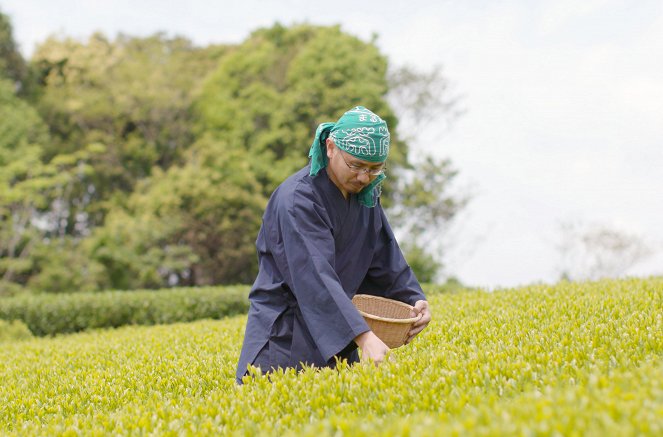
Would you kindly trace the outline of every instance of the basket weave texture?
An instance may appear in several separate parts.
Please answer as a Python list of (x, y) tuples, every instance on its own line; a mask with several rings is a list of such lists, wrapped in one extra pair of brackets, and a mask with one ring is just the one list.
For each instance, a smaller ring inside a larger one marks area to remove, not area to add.
[(411, 317), (412, 306), (402, 302), (382, 297), (362, 294), (358, 294), (353, 297), (352, 302), (366, 321), (371, 330), (390, 348), (396, 348), (403, 345), (412, 326), (421, 316)]

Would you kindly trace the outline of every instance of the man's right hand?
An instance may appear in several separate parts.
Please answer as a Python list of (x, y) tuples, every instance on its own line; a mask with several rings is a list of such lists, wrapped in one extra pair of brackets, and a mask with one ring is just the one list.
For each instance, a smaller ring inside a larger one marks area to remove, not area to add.
[(355, 343), (358, 345), (362, 352), (361, 357), (361, 361), (368, 361), (373, 362), (376, 366), (384, 361), (390, 348), (371, 331), (368, 331), (361, 334), (354, 339)]

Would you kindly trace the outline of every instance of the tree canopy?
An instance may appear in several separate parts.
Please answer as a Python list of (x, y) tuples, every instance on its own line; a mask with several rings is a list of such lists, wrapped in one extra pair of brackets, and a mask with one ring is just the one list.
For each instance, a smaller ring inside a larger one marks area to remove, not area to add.
[[(254, 244), (268, 196), (284, 178), (306, 164), (313, 133), (320, 122), (336, 120), (345, 110), (361, 103), (387, 119), (393, 138), (390, 168), (408, 168), (408, 146), (397, 134), (398, 120), (387, 99), (390, 85), (387, 59), (373, 44), (343, 32), (339, 26), (279, 25), (256, 30), (241, 44), (198, 47), (185, 38), (158, 34), (142, 38), (118, 34), (113, 40), (98, 32), (85, 41), (52, 37), (43, 42), (26, 63), (16, 51), (7, 17), (0, 14), (0, 64), (4, 71), (0, 80), (0, 214), (3, 222), (0, 237), (0, 292), (12, 293), (22, 288), (53, 292), (82, 290), (146, 288), (251, 282), (257, 269)], [(402, 205), (418, 202), (417, 207), (448, 201), (449, 197), (436, 194), (420, 180), (399, 179), (398, 170), (389, 175), (387, 196)], [(32, 79), (33, 93), (21, 93), (21, 83)], [(445, 166), (440, 174), (442, 179), (453, 174)]]
[(25, 62), (19, 51), (16, 43), (13, 37), (13, 29), (9, 17), (0, 11), (0, 78), (6, 79), (10, 81), (18, 88), (22, 86), (28, 75), (28, 70)]

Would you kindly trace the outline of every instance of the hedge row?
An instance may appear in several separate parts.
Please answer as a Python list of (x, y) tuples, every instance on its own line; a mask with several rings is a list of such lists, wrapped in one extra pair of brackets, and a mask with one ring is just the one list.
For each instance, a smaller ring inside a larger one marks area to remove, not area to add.
[[(89, 293), (45, 294), (29, 294), (6, 298), (0, 298), (0, 319), (23, 321), (34, 335), (42, 336), (76, 332), (98, 328), (109, 328), (127, 325), (149, 325), (191, 321), (201, 319), (219, 319), (226, 316), (247, 312), (249, 287), (244, 285), (196, 288), (183, 288), (156, 290), (116, 291)], [(422, 284), (428, 295), (461, 291), (462, 286), (453, 284)]]
[(98, 328), (108, 328), (126, 325), (149, 325), (191, 321), (201, 319), (216, 319), (248, 311), (248, 286), (228, 286), (224, 287), (182, 288), (153, 291), (114, 291), (91, 293), (47, 294), (25, 295), (0, 299), (0, 319), (9, 320), (19, 320), (26, 324), (34, 335), (41, 336), (69, 333)]

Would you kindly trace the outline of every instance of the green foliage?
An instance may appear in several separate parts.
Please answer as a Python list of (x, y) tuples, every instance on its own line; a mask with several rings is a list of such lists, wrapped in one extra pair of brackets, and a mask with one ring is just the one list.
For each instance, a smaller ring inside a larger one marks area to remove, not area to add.
[(21, 321), (17, 320), (10, 321), (0, 320), (0, 343), (18, 340), (24, 340), (33, 338), (32, 334), (28, 327)]
[(421, 248), (415, 245), (405, 243), (402, 247), (405, 258), (415, 274), (419, 282), (427, 283), (431, 283), (435, 281), (437, 273), (441, 269), (441, 265), (433, 256), (426, 252)]
[(458, 172), (448, 159), (437, 159), (431, 156), (424, 156), (421, 162), (417, 162), (413, 170), (405, 170), (409, 173), (407, 178), (403, 178), (403, 185), (397, 192), (397, 198), (393, 200), (399, 206), (393, 209), (394, 215), (394, 221), (405, 227), (409, 234), (415, 237), (424, 236), (426, 232), (433, 230), (439, 232), (441, 227), (454, 217), (460, 209), (464, 207), (469, 199), (462, 197), (453, 197), (449, 189)]
[[(82, 281), (72, 281), (71, 267), (86, 259), (80, 253), (70, 252), (74, 245), (67, 243), (67, 247), (63, 249), (64, 236), (57, 233), (58, 223), (69, 214), (63, 207), (67, 194), (75, 184), (87, 175), (91, 169), (87, 163), (98, 151), (93, 144), (71, 154), (60, 154), (49, 162), (44, 161), (44, 145), (49, 144), (48, 127), (31, 105), (15, 95), (14, 86), (6, 80), (0, 80), (0, 220), (3, 225), (0, 229), (0, 294), (14, 294), (28, 283), (37, 289), (56, 290), (83, 287)], [(57, 242), (48, 239), (58, 235)], [(88, 288), (95, 288), (97, 284), (91, 284)]]
[(35, 109), (15, 95), (15, 87), (10, 81), (0, 78), (0, 167), (6, 166), (17, 160), (25, 153), (24, 149), (36, 144), (40, 145), (48, 142), (48, 128)]
[(44, 85), (38, 104), (40, 112), (55, 134), (53, 140), (45, 149), (46, 161), (61, 153), (72, 153), (92, 143), (102, 144), (104, 153), (92, 163), (94, 171), (72, 190), (66, 204), (70, 211), (67, 233), (72, 233), (74, 224), (70, 221), (79, 211), (78, 205), (84, 205), (90, 226), (101, 224), (116, 198), (132, 191), (137, 181), (150, 175), (154, 167), (165, 169), (180, 162), (182, 152), (192, 143), (190, 104), (202, 78), (215, 66), (224, 49), (213, 46), (203, 49), (194, 48), (188, 40), (181, 38), (169, 39), (160, 34), (145, 38), (132, 38), (121, 34), (114, 42), (100, 34), (94, 34), (85, 44), (69, 39), (58, 40), (51, 38), (38, 47), (32, 60), (33, 67), (40, 70), (41, 80)]
[(243, 387), (235, 386), (234, 373), (244, 331), (245, 315), (223, 320), (153, 327), (130, 327), (6, 345), (0, 349), (1, 404), (0, 433), (4, 435), (130, 434), (239, 435), (613, 435), (660, 435), (663, 431), (663, 310), (662, 279), (631, 279), (590, 283), (562, 283), (555, 286), (535, 286), (496, 292), (469, 291), (429, 296), (434, 320), (412, 343), (391, 352), (393, 359), (377, 368), (369, 364), (332, 369), (278, 372), (268, 377), (247, 378)]
[[(0, 229), (0, 294), (8, 294), (5, 290), (24, 285), (41, 269), (34, 257), (38, 255), (38, 248), (42, 249), (42, 260), (52, 260), (56, 263), (61, 260), (52, 257), (58, 252), (43, 254), (44, 247), (54, 247), (46, 240), (54, 235), (63, 236), (58, 225), (69, 213), (64, 206), (67, 194), (74, 185), (88, 174), (90, 170), (88, 163), (98, 152), (93, 144), (75, 153), (58, 155), (49, 162), (43, 162), (43, 145), (49, 142), (48, 129), (34, 108), (14, 95), (12, 87), (8, 82), (0, 80), (0, 221), (4, 224)], [(48, 287), (58, 287), (58, 283)]]
[(41, 145), (48, 140), (47, 128), (37, 113), (30, 105), (16, 97), (13, 85), (8, 80), (0, 79), (0, 223), (0, 280), (2, 289), (9, 288), (13, 282), (25, 283), (26, 273), (30, 271), (29, 253), (35, 242), (39, 241), (42, 233), (31, 224), (36, 210), (42, 210), (49, 205), (48, 191), (52, 188), (57, 176), (51, 175), (41, 161)]
[(401, 176), (393, 193), (391, 206), (388, 211), (392, 225), (403, 232), (406, 250), (410, 252), (408, 262), (412, 258), (411, 262), (417, 274), (427, 278), (434, 278), (442, 272), (444, 265), (443, 260), (444, 238), (448, 233), (449, 227), (453, 220), (469, 201), (469, 196), (454, 193), (451, 187), (458, 173), (449, 159), (439, 159), (429, 155), (425, 155), (416, 160), (411, 168), (400, 169)]
[[(112, 288), (163, 287), (170, 283), (200, 285), (253, 281), (256, 271), (254, 242), (260, 225), (260, 218), (268, 197), (276, 186), (292, 172), (305, 164), (312, 134), (319, 121), (335, 118), (354, 104), (364, 103), (390, 114), (382, 97), (386, 89), (385, 76), (386, 62), (374, 46), (344, 34), (337, 28), (298, 26), (291, 29), (276, 26), (253, 33), (249, 39), (223, 57), (217, 69), (204, 84), (194, 103), (196, 118), (196, 142), (183, 156), (184, 164), (164, 171), (155, 170), (150, 177), (138, 185), (122, 211), (114, 211), (107, 217), (104, 226), (94, 231), (89, 241), (90, 257), (104, 267)], [(330, 60), (319, 67), (321, 49), (327, 45), (344, 54), (344, 60)]]
[(86, 250), (81, 248), (81, 242), (67, 236), (49, 240), (45, 240), (35, 244), (30, 257), (30, 267), (32, 274), (26, 285), (28, 289), (40, 292), (46, 292), (61, 293), (75, 291), (83, 292), (111, 288), (104, 275), (103, 266), (86, 256)]
[(228, 286), (227, 287), (183, 288), (155, 291), (110, 291), (99, 293), (40, 294), (25, 294), (13, 297), (0, 299), (0, 319), (11, 320), (19, 320), (26, 324), (34, 335), (42, 336), (69, 333), (98, 328), (112, 328), (130, 324), (139, 325), (165, 324), (190, 321), (207, 318), (216, 319), (248, 311), (248, 286)]
[[(398, 120), (386, 100), (390, 88), (386, 59), (373, 42), (366, 42), (343, 32), (339, 26), (279, 25), (257, 30), (238, 46), (194, 47), (188, 39), (157, 34), (143, 39), (120, 35), (111, 40), (98, 32), (85, 41), (53, 37), (40, 44), (27, 67), (16, 50), (8, 18), (0, 13), (0, 67), (7, 66), (5, 78), (0, 77), (0, 255), (0, 295), (12, 295), (27, 289), (52, 292), (143, 288), (252, 282), (256, 272), (254, 243), (265, 204), (275, 187), (294, 171), (305, 165), (314, 130), (320, 122), (334, 120), (353, 105), (366, 105), (388, 121), (393, 139), (384, 198), (387, 207), (391, 191), (402, 191), (399, 168), (407, 168), (407, 144), (397, 136)], [(417, 81), (416, 92), (425, 95), (433, 76)], [(423, 210), (438, 197), (419, 196), (418, 208)], [(409, 76), (401, 75), (396, 87), (406, 89)], [(428, 93), (426, 102), (436, 100)]]
[[(23, 286), (15, 282), (3, 279), (0, 279), (0, 298), (13, 296), (21, 294), (27, 291)], [(7, 259), (3, 259), (3, 265), (6, 260)]]
[[(396, 120), (384, 99), (386, 92), (386, 60), (373, 45), (343, 33), (339, 27), (294, 26), (290, 29), (276, 25), (255, 32), (243, 43), (223, 57), (217, 70), (209, 76), (195, 102), (197, 141), (188, 155), (189, 165), (195, 162), (193, 175), (212, 178), (205, 170), (210, 167), (217, 171), (228, 153), (235, 166), (242, 166), (236, 171), (222, 170), (224, 177), (216, 178), (211, 187), (225, 186), (215, 199), (219, 203), (214, 214), (209, 209), (201, 216), (175, 213), (173, 217), (181, 219), (181, 230), (174, 233), (182, 236), (184, 229), (207, 229), (205, 241), (195, 241), (190, 230), (184, 239), (201, 261), (207, 261), (207, 265), (198, 264), (191, 267), (197, 284), (205, 284), (207, 280), (226, 282), (250, 281), (255, 273), (254, 241), (260, 225), (259, 218), (267, 198), (279, 183), (306, 163), (312, 136), (318, 123), (336, 119), (349, 108), (358, 104), (366, 105), (382, 115), (395, 130)], [(399, 143), (394, 134), (393, 162), (403, 161), (405, 145)], [(210, 229), (209, 221), (200, 222), (213, 214), (216, 224), (225, 231)], [(158, 192), (148, 198), (164, 200)], [(231, 204), (233, 208), (219, 207), (222, 203)]]
[[(306, 164), (308, 152), (316, 126), (323, 121), (334, 121), (348, 109), (359, 104), (369, 107), (387, 120), (393, 129), (397, 123), (384, 98), (387, 89), (386, 78), (386, 60), (376, 47), (344, 33), (337, 27), (320, 27), (301, 25), (288, 28), (276, 25), (271, 28), (256, 31), (243, 43), (222, 59), (218, 69), (208, 78), (195, 105), (197, 121), (196, 129), (199, 135), (224, 143), (229, 147), (245, 149), (250, 157), (251, 170), (266, 196), (292, 172)], [(392, 149), (395, 162), (404, 154), (404, 146), (395, 141)]]
[(26, 78), (28, 73), (26, 64), (20, 53), (14, 40), (12, 28), (9, 18), (0, 9), (0, 79), (7, 79), (11, 81), (12, 85), (20, 87)]
[(141, 287), (157, 288), (166, 286), (172, 281), (178, 284), (201, 285), (238, 283), (249, 283), (255, 278), (256, 268), (254, 243), (266, 200), (258, 193), (259, 188), (251, 177), (248, 158), (245, 153), (210, 145), (197, 154), (195, 150), (187, 166), (170, 168), (167, 172), (157, 171), (150, 179), (141, 184), (129, 200), (127, 211), (112, 212), (104, 227), (97, 229), (88, 242), (91, 247), (90, 256), (107, 270), (111, 287), (127, 289)]

